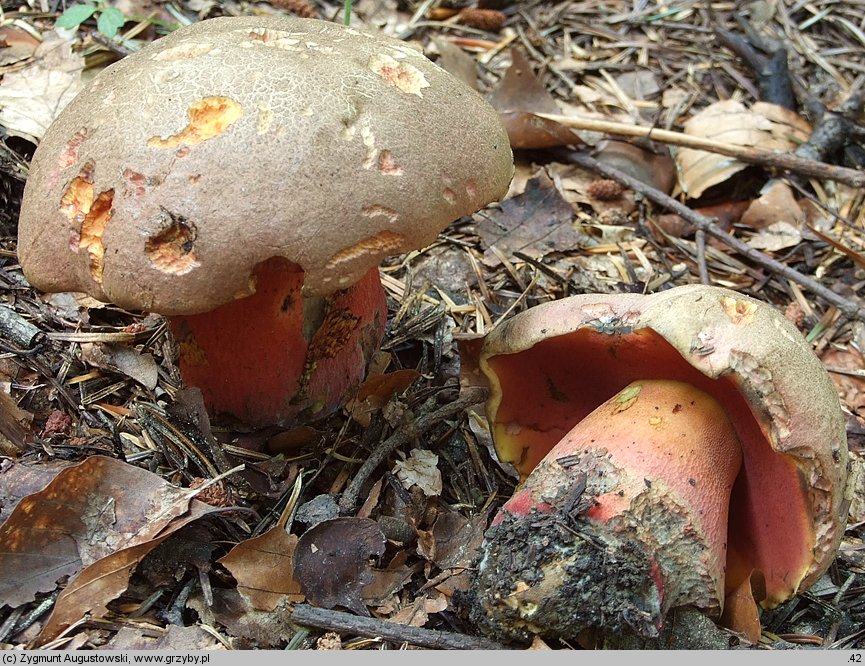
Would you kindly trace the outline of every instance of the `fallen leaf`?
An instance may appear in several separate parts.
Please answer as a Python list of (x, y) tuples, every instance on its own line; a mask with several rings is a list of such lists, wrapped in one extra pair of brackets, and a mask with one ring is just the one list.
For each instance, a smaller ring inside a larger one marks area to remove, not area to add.
[[(226, 649), (214, 636), (199, 625), (186, 626), (168, 625), (166, 629), (157, 637), (146, 635), (140, 629), (131, 627), (123, 627), (106, 643), (104, 647), (111, 650), (167, 650), (185, 652), (197, 650), (222, 650)], [(152, 627), (147, 628), (152, 631)]]
[(537, 149), (568, 145), (578, 145), (583, 143), (582, 139), (574, 132), (558, 122), (535, 115), (543, 113), (554, 115), (562, 114), (562, 108), (536, 77), (526, 56), (518, 49), (511, 49), (511, 63), (498, 85), (489, 96), (489, 102), (498, 112), (508, 134), (513, 149)]
[(91, 365), (100, 368), (118, 372), (131, 378), (150, 390), (155, 389), (158, 379), (158, 366), (150, 353), (142, 353), (124, 344), (84, 343), (81, 345), (82, 359)]
[(393, 396), (406, 390), (421, 376), (415, 369), (401, 369), (393, 372), (369, 376), (360, 387), (356, 398), (349, 403), (346, 407), (353, 419), (364, 427), (368, 427), (373, 413), (381, 409)]
[(784, 222), (792, 224), (798, 227), (804, 219), (804, 214), (794, 197), (790, 185), (783, 181), (772, 179), (761, 190), (759, 198), (752, 201), (740, 218), (740, 223), (753, 229), (762, 229), (778, 222)]
[(0, 388), (0, 435), (9, 442), (9, 451), (4, 455), (13, 456), (21, 452), (33, 438), (27, 426), (33, 420), (33, 415), (25, 410), (20, 409), (10, 395)]
[(23, 497), (41, 491), (63, 470), (75, 464), (57, 459), (52, 459), (31, 463), (21, 463), (9, 461), (4, 461), (0, 470), (0, 523), (6, 520)]
[(751, 643), (755, 644), (759, 642), (761, 634), (761, 625), (755, 592), (761, 586), (766, 587), (761, 573), (755, 571), (732, 590), (727, 591), (724, 601), (724, 609), (720, 622), (724, 626), (745, 635)]
[(654, 152), (630, 142), (618, 140), (605, 140), (598, 143), (596, 147), (595, 158), (601, 163), (622, 171), (636, 179), (664, 193), (670, 193), (676, 182), (676, 164), (665, 148), (660, 152)]
[(285, 531), (285, 522), (281, 521), (264, 534), (239, 543), (226, 555), (218, 561), (229, 570), (237, 581), (237, 589), (247, 600), (252, 608), (269, 612), (274, 610), (282, 600), (293, 602), (303, 601), (304, 597), (294, 575), (293, 558), (299, 538)]
[(461, 48), (449, 40), (439, 36), (433, 36), (432, 40), (439, 53), (437, 64), (474, 90), (478, 90), (477, 62)]
[(446, 610), (448, 605), (447, 600), (442, 594), (435, 593), (432, 597), (425, 594), (418, 597), (411, 603), (402, 607), (399, 611), (389, 618), (389, 621), (400, 624), (417, 627), (421, 627), (425, 626), (429, 619), (429, 614), (436, 613)]
[[(487, 248), (494, 246), (506, 257), (511, 257), (517, 251), (539, 260), (548, 253), (570, 251), (578, 246), (582, 235), (571, 225), (575, 215), (572, 206), (565, 201), (548, 176), (542, 171), (537, 177), (529, 180), (523, 193), (500, 203), (500, 207), (489, 211), (478, 223), (478, 233)], [(484, 254), (484, 262), (492, 268), (498, 267), (502, 261), (488, 248)]]
[(428, 531), (419, 530), (418, 551), (420, 555), (437, 566), (443, 572), (435, 580), (435, 588), (450, 598), (456, 590), (467, 590), (470, 585), (470, 570), (473, 562), (480, 551), (488, 521), (486, 513), (467, 518), (456, 512), (441, 510), (432, 529)]
[(799, 244), (802, 240), (802, 236), (799, 228), (787, 222), (775, 222), (749, 237), (746, 242), (751, 247), (769, 252), (775, 252)]
[(234, 649), (270, 649), (284, 646), (287, 631), (290, 621), (289, 603), (281, 605), (271, 612), (260, 611), (251, 607), (248, 601), (235, 589), (214, 588), (212, 603), (208, 602), (200, 592), (193, 593), (187, 603), (187, 607), (195, 611), (204, 625), (225, 627), (227, 634), (234, 637)]
[[(112, 553), (87, 567), (73, 579), (58, 597), (51, 614), (40, 632), (36, 644), (43, 645), (58, 637), (70, 626), (86, 615), (92, 618), (101, 618), (108, 612), (107, 604), (125, 591), (131, 575), (142, 559), (177, 530), (211, 512), (216, 509), (194, 499), (187, 514), (172, 521), (160, 530), (159, 536), (151, 539), (134, 539), (141, 542)], [(183, 504), (182, 497), (178, 503)], [(161, 519), (154, 521), (160, 523)]]
[(0, 529), (0, 569), (4, 574), (0, 580), (0, 603), (14, 607), (33, 600), (36, 594), (53, 591), (59, 582), (80, 572), (89, 566), (134, 545), (144, 543), (163, 535), (170, 523), (200, 503), (190, 502), (188, 490), (171, 485), (155, 474), (111, 458), (94, 455), (81, 463), (63, 470), (41, 491), (24, 497)]
[(0, 85), (0, 122), (11, 134), (18, 135), (37, 144), (51, 123), (82, 88), (81, 73), (84, 66), (84, 58), (72, 52), (72, 42), (61, 37), (53, 31), (45, 32), (43, 43), (35, 51), (33, 63), (18, 71), (6, 73)]
[(33, 56), (40, 43), (37, 39), (24, 30), (12, 24), (0, 26), (0, 60), (0, 67), (5, 67)]
[(637, 69), (639, 70), (626, 71), (616, 76), (615, 81), (618, 86), (630, 100), (647, 100), (656, 97), (661, 93), (663, 89), (658, 81), (657, 75), (651, 69)]
[[(809, 137), (811, 130), (810, 125), (794, 112), (779, 106), (758, 101), (749, 109), (736, 100), (724, 100), (710, 105), (689, 119), (684, 126), (685, 134), (714, 140), (731, 145), (779, 152), (792, 151)], [(681, 147), (675, 155), (679, 168), (679, 187), (689, 198), (697, 198), (709, 187), (725, 181), (738, 172), (746, 168), (747, 164), (721, 154)]]
[(363, 586), (361, 595), (365, 603), (378, 606), (384, 603), (386, 599), (395, 595), (401, 591), (406, 584), (410, 582), (414, 574), (414, 570), (405, 564), (409, 554), (407, 550), (399, 550), (385, 569), (370, 569), (372, 581)]
[(441, 472), (438, 468), (438, 456), (427, 450), (415, 448), (411, 450), (408, 459), (397, 461), (394, 466), (394, 473), (405, 489), (409, 491), (414, 485), (428, 497), (438, 497), (442, 491), (442, 477)]
[(823, 352), (820, 357), (823, 364), (828, 371), (842, 401), (850, 411), (861, 416), (865, 417), (865, 375), (865, 357), (855, 348), (849, 346), (845, 349), (830, 348)]
[(360, 615), (370, 615), (362, 599), (362, 588), (374, 580), (369, 558), (379, 558), (385, 553), (385, 538), (378, 525), (373, 519), (345, 517), (322, 522), (305, 532), (298, 541), (294, 555), (294, 573), (302, 592), (311, 603), (323, 608), (331, 609), (337, 606), (342, 606)]

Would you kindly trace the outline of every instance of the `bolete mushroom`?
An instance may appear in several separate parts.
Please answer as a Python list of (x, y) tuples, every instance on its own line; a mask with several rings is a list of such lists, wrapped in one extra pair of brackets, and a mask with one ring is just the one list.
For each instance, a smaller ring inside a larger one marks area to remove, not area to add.
[(535, 634), (572, 639), (624, 633), (643, 638), (656, 638), (672, 608), (697, 608), (718, 620), (731, 600), (752, 597), (767, 609), (810, 587), (829, 567), (844, 531), (849, 498), (845, 423), (835, 387), (801, 334), (770, 305), (726, 289), (687, 285), (651, 295), (580, 295), (537, 306), (511, 318), (488, 334), (481, 351), (479, 366), (491, 385), (487, 411), (499, 458), (514, 465), (524, 480), (487, 532), (474, 586), (472, 616), (489, 633), (524, 640)]
[(44, 291), (82, 291), (118, 306), (167, 314), (180, 348), (180, 367), (186, 383), (200, 387), (210, 412), (229, 414), (253, 426), (312, 419), (329, 413), (364, 376), (366, 360), (382, 338), (387, 311), (377, 269), (382, 257), (423, 247), (451, 222), (505, 195), (513, 170), (509, 141), (495, 111), (477, 94), (404, 42), (319, 20), (276, 17), (210, 19), (180, 29), (105, 69), (66, 107), (46, 133), (34, 156), (20, 216), (18, 252), (25, 276)]

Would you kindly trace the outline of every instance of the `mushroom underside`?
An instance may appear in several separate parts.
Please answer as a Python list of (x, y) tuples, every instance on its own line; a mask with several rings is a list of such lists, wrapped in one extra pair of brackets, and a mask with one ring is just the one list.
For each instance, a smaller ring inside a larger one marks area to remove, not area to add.
[(486, 360), (495, 379), (492, 388), (498, 403), (492, 426), (500, 459), (514, 464), (523, 477), (578, 423), (600, 405), (633, 382), (645, 379), (666, 379), (685, 382), (708, 394), (724, 407), (743, 449), (743, 462), (730, 497), (725, 588), (728, 593), (740, 586), (756, 571), (766, 580), (765, 596), (757, 601), (770, 608), (794, 594), (812, 566), (815, 537), (808, 494), (803, 488), (805, 482), (794, 458), (773, 450), (771, 428), (752, 409), (732, 373), (711, 379), (689, 364), (675, 348), (653, 330), (646, 328), (610, 335), (586, 327), (568, 334), (552, 337), (518, 353), (494, 355)]

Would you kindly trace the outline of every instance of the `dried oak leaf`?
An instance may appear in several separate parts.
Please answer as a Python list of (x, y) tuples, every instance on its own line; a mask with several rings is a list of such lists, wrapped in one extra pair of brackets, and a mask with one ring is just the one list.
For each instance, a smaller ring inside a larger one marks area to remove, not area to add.
[[(780, 106), (758, 101), (749, 109), (736, 100), (724, 100), (710, 105), (689, 119), (684, 125), (685, 133), (693, 136), (715, 140), (723, 143), (769, 151), (791, 151), (808, 139), (811, 131), (809, 123), (793, 112)], [(677, 151), (676, 159), (679, 169), (679, 188), (690, 198), (697, 199), (707, 188), (725, 181), (746, 167), (745, 163), (720, 154), (686, 148)]]
[(150, 472), (107, 457), (93, 456), (79, 464), (61, 471), (43, 490), (23, 498), (0, 529), (0, 603), (14, 607), (34, 599), (37, 593), (51, 591), (63, 580), (77, 575), (58, 598), (53, 612), (39, 638), (49, 640), (87, 612), (97, 615), (105, 610), (104, 605), (125, 590), (131, 571), (140, 559), (178, 528), (213, 509), (189, 498), (189, 491), (172, 485)]
[(577, 247), (581, 239), (581, 235), (572, 224), (575, 214), (571, 205), (564, 200), (550, 178), (543, 171), (539, 176), (528, 181), (525, 191), (519, 195), (501, 202), (499, 209), (490, 210), (478, 224), (477, 231), (487, 248), (484, 253), (484, 262), (493, 269), (502, 263), (495, 253), (489, 249), (493, 246), (505, 257), (512, 256), (514, 252), (520, 252), (539, 260), (548, 253), (569, 251)]
[(369, 559), (379, 559), (385, 553), (385, 537), (375, 520), (364, 518), (342, 517), (320, 523), (303, 534), (298, 541), (294, 555), (294, 573), (302, 592), (311, 603), (324, 608), (344, 607), (360, 615), (370, 615), (363, 601), (363, 588), (375, 579)]
[(268, 531), (258, 536), (239, 543), (226, 555), (218, 561), (231, 572), (238, 584), (237, 589), (255, 610), (273, 611), (282, 600), (293, 602), (303, 601), (304, 597), (294, 574), (293, 558), (299, 537), (286, 532), (284, 522), (280, 522)]
[(471, 518), (467, 518), (454, 511), (441, 511), (430, 531), (419, 531), (418, 548), (419, 554), (437, 566), (443, 573), (435, 578), (435, 588), (450, 599), (455, 589), (467, 590), (470, 580), (469, 569), (473, 561), (480, 551), (488, 521), (487, 514), (479, 514)]
[(561, 107), (536, 77), (527, 58), (520, 49), (511, 49), (511, 65), (506, 71), (499, 84), (491, 93), (489, 101), (498, 112), (514, 149), (540, 149), (568, 145), (578, 145), (583, 143), (579, 136), (564, 125), (535, 114), (545, 114), (558, 115), (562, 113)]
[(50, 460), (33, 464), (5, 461), (0, 466), (0, 523), (6, 520), (23, 497), (41, 491), (63, 470), (69, 467), (74, 463), (58, 460)]

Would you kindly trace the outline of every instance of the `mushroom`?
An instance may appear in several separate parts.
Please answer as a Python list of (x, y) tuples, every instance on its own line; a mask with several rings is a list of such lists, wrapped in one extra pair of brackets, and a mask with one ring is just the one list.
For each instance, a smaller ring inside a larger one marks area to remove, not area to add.
[(66, 107), (46, 133), (33, 158), (20, 218), (18, 255), (28, 281), (43, 291), (81, 291), (122, 307), (166, 314), (179, 344), (181, 372), (186, 383), (200, 388), (211, 413), (227, 414), (255, 426), (308, 420), (329, 414), (364, 376), (366, 360), (382, 339), (387, 309), (377, 267), (383, 257), (423, 247), (451, 222), (505, 195), (513, 170), (510, 144), (494, 110), (477, 94), (404, 42), (319, 20), (275, 16), (209, 19), (180, 29), (105, 69)]
[(812, 585), (829, 567), (843, 535), (849, 499), (846, 430), (838, 396), (825, 370), (797, 329), (768, 304), (722, 288), (693, 285), (645, 296), (635, 294), (574, 296), (531, 308), (490, 331), (483, 344), (478, 363), (490, 386), (487, 414), (500, 460), (513, 464), (523, 481), (488, 529), (473, 587), (472, 616), (486, 632), (522, 641), (535, 634), (570, 639), (627, 634), (647, 640), (658, 637), (671, 610), (694, 607), (722, 623), (747, 624), (749, 598), (770, 609)]

